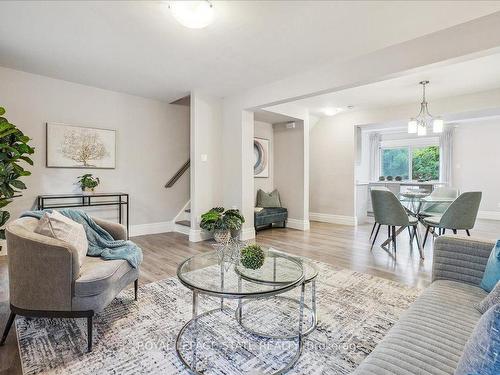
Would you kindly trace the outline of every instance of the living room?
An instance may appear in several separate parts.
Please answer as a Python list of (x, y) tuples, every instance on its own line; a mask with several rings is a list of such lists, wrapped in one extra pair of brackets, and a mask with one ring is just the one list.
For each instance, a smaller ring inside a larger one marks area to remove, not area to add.
[(0, 374), (166, 373), (171, 374), (500, 374), (500, 285), (499, 209), (497, 169), (499, 159), (496, 144), (500, 115), (500, 3), (493, 1), (376, 2), (306, 1), (199, 1), (101, 1), (1, 1), (0, 48), (1, 227), (5, 234), (0, 253)]

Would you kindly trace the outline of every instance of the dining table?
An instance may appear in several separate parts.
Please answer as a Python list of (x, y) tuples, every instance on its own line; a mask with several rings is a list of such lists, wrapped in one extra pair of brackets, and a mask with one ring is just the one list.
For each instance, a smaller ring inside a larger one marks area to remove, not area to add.
[[(398, 198), (405, 208), (409, 214), (417, 218), (419, 222), (423, 224), (423, 219), (426, 215), (422, 215), (422, 209), (429, 206), (429, 205), (436, 204), (449, 206), (455, 199), (447, 197), (431, 196), (430, 193), (424, 192), (403, 192), (398, 194)], [(383, 247), (387, 246), (392, 240), (390, 236), (380, 245)], [(396, 232), (396, 236), (400, 234), (406, 227), (400, 227)]]

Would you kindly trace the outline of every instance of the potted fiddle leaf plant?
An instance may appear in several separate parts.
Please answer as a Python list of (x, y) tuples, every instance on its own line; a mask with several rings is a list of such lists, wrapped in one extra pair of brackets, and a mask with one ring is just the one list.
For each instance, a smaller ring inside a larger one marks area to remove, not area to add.
[(26, 163), (33, 166), (33, 161), (28, 155), (34, 154), (34, 148), (29, 145), (30, 138), (3, 116), (6, 112), (4, 108), (0, 106), (0, 239), (5, 239), (5, 231), (4, 226), (10, 217), (10, 213), (4, 209), (7, 205), (11, 203), (13, 198), (20, 196), (20, 191), (27, 188), (25, 184), (20, 178), (28, 176), (32, 173), (25, 170), (21, 164)]
[(94, 193), (96, 187), (99, 185), (100, 181), (98, 177), (95, 177), (91, 174), (85, 174), (83, 175), (78, 177), (76, 184), (78, 184), (81, 188), (83, 192), (90, 193)]
[(212, 232), (215, 240), (220, 243), (228, 243), (231, 238), (231, 232), (240, 230), (242, 225), (245, 221), (245, 219), (237, 209), (232, 209), (226, 210), (222, 207), (215, 207), (202, 215), (200, 225), (201, 228), (207, 231)]

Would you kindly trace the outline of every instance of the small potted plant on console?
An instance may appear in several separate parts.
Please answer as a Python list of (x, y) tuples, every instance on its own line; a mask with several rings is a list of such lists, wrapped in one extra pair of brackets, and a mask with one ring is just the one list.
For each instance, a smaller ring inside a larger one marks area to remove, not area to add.
[(95, 177), (91, 174), (85, 174), (83, 175), (78, 177), (76, 184), (78, 184), (81, 188), (83, 193), (90, 193), (90, 194), (95, 192), (95, 188), (99, 185), (100, 181), (98, 177)]

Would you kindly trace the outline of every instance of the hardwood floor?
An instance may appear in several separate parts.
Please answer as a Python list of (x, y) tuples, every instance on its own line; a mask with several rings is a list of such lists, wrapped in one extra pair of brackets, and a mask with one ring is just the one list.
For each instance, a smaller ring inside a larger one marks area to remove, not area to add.
[[(260, 231), (257, 235), (257, 242), (265, 246), (271, 246), (290, 253), (307, 257), (342, 268), (346, 268), (394, 280), (411, 286), (424, 287), (430, 283), (432, 260), (432, 241), (428, 241), (425, 250), (425, 261), (420, 261), (417, 248), (410, 247), (407, 231), (398, 237), (397, 259), (378, 246), (386, 237), (385, 227), (381, 229), (377, 243), (371, 252), (369, 237), (371, 229), (371, 223), (355, 227), (313, 222), (309, 232), (279, 228)], [(176, 275), (177, 265), (188, 256), (211, 250), (210, 242), (190, 243), (185, 235), (174, 233), (159, 234), (134, 237), (133, 240), (144, 250), (144, 261), (141, 267), (140, 285)], [(0, 347), (0, 375), (13, 374), (22, 374), (15, 332), (12, 328), (5, 346)], [(0, 332), (2, 332), (8, 316), (8, 290), (7, 257), (0, 257)], [(500, 221), (479, 220), (472, 236), (493, 239), (498, 239), (500, 232)]]

